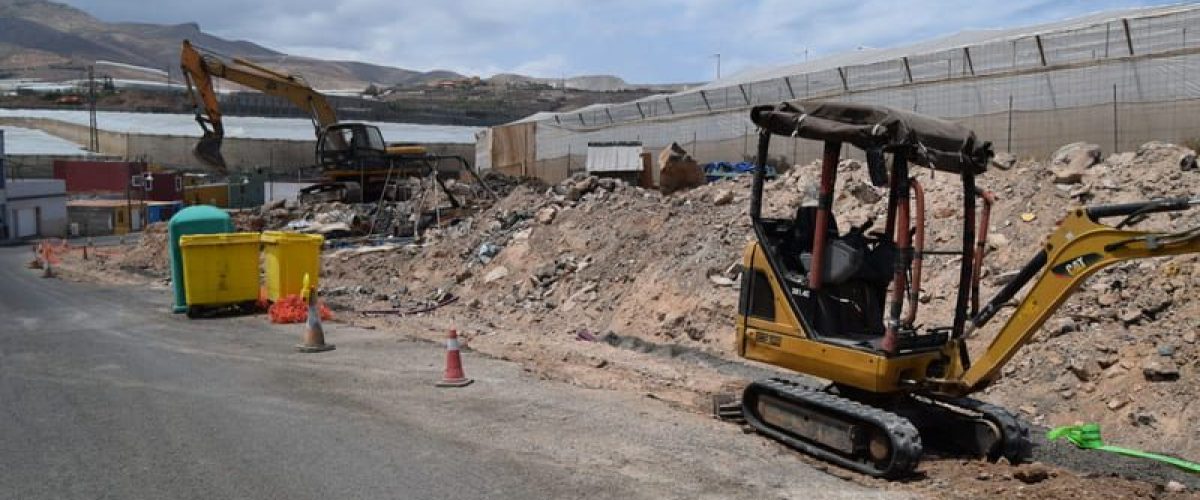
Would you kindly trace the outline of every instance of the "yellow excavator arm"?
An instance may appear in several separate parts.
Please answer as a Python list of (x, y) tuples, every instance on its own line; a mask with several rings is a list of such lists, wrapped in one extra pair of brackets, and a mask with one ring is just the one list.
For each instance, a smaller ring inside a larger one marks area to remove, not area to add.
[(322, 129), (337, 122), (336, 112), (324, 95), (313, 89), (299, 76), (283, 74), (239, 58), (233, 58), (228, 62), (214, 54), (197, 50), (188, 40), (183, 40), (181, 52), (181, 67), (197, 120), (205, 132), (193, 152), (199, 160), (224, 172), (226, 167), (220, 148), (224, 133), (221, 113), (213, 83), (214, 78), (222, 78), (267, 94), (283, 97), (310, 114), (319, 137)]
[[(1150, 213), (1181, 211), (1200, 204), (1200, 198), (1168, 198), (1136, 203), (1078, 208), (1068, 214), (1044, 243), (1043, 248), (1021, 271), (1015, 279), (1007, 285), (968, 323), (967, 334), (984, 324), (1036, 275), (1040, 275), (984, 352), (969, 368), (957, 367), (961, 376), (952, 382), (945, 392), (952, 394), (969, 394), (997, 377), (1003, 367), (1086, 278), (1103, 268), (1121, 261), (1200, 252), (1200, 227), (1172, 233), (1134, 231), (1122, 229), (1125, 224)], [(1126, 217), (1115, 227), (1097, 222), (1105, 217)]]

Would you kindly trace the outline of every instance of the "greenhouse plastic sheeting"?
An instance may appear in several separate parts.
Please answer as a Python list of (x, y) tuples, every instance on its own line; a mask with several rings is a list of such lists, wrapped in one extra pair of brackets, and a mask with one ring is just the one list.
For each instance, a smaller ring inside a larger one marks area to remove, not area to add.
[[(109, 112), (97, 112), (98, 127), (103, 130), (154, 135), (174, 135), (199, 137), (202, 133), (192, 114), (179, 114)], [(227, 116), (223, 118), (227, 137), (264, 139), (314, 140), (312, 121), (301, 118), (276, 118)], [(367, 122), (379, 127), (384, 137), (391, 141), (399, 141), (425, 143), (474, 143), (478, 127), (372, 122)], [(0, 109), (0, 117), (47, 118), (85, 126), (89, 124), (89, 112), (82, 110)]]
[[(951, 119), (988, 130), (980, 139), (997, 141), (999, 151), (1040, 155), (1062, 144), (1082, 139), (1096, 142), (1108, 150), (1130, 148), (1148, 139), (1184, 140), (1200, 106), (1200, 4), (1109, 11), (1043, 25), (999, 30), (976, 30), (897, 48), (854, 51), (799, 64), (745, 72), (677, 93), (651, 96), (627, 103), (594, 105), (565, 113), (540, 113), (520, 121), (537, 123), (535, 147), (537, 164), (583, 153), (589, 141), (642, 141), (649, 150), (679, 142), (701, 161), (738, 161), (737, 156), (754, 154), (743, 142), (756, 130), (747, 117), (750, 107), (790, 100), (834, 100), (881, 105)], [(493, 150), (493, 156), (511, 154)]]

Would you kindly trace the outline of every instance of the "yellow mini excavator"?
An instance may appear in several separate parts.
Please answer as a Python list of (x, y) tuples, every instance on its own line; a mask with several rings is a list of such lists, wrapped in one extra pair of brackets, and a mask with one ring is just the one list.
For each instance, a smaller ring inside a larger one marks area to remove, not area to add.
[[(753, 108), (750, 119), (761, 129), (749, 211), (756, 239), (745, 248), (737, 321), (736, 348), (738, 355), (830, 381), (820, 389), (782, 377), (750, 383), (732, 406), (754, 429), (805, 453), (869, 475), (894, 479), (913, 473), (925, 447), (996, 460), (1003, 456), (1014, 464), (1029, 459), (1032, 449), (1027, 425), (1007, 410), (966, 397), (990, 384), (1042, 324), (1090, 274), (1122, 260), (1200, 252), (1200, 228), (1170, 233), (1133, 231), (1125, 228), (1146, 214), (1187, 210), (1200, 205), (1200, 197), (1157, 199), (1134, 203), (1082, 207), (1070, 210), (1019, 274), (981, 307), (979, 285), (992, 195), (976, 187), (976, 176), (984, 172), (993, 153), (990, 143), (979, 141), (972, 131), (947, 121), (884, 107), (842, 103), (789, 102)], [(765, 161), (772, 134), (824, 141), (817, 206), (801, 206), (792, 219), (762, 217)], [(870, 231), (869, 224), (842, 231), (831, 208), (842, 144), (864, 149), (873, 184), (888, 187), (887, 221), (882, 230)], [(924, 249), (924, 195), (919, 183), (908, 175), (910, 163), (960, 176), (963, 193), (961, 249), (935, 250)], [(940, 254), (960, 257), (955, 315), (950, 326), (915, 327), (923, 258)], [(1032, 281), (1032, 286), (984, 351), (972, 360), (965, 341)], [(1100, 222), (1121, 217), (1115, 226)]]
[[(327, 182), (306, 189), (300, 196), (325, 201), (340, 200), (350, 202), (376, 201), (382, 196), (391, 181), (398, 178), (425, 176), (438, 169), (438, 164), (443, 161), (453, 162), (474, 175), (465, 159), (458, 156), (430, 155), (425, 147), (417, 144), (387, 144), (377, 126), (355, 122), (338, 122), (335, 110), (323, 94), (313, 89), (300, 76), (284, 74), (240, 58), (225, 59), (210, 51), (202, 51), (185, 39), (181, 51), (181, 67), (196, 118), (204, 134), (193, 150), (197, 159), (222, 173), (226, 172), (226, 162), (220, 150), (224, 136), (223, 117), (213, 84), (214, 78), (222, 78), (269, 95), (282, 97), (310, 114), (317, 138), (316, 159)], [(443, 185), (442, 189), (454, 208), (459, 208), (459, 202)]]

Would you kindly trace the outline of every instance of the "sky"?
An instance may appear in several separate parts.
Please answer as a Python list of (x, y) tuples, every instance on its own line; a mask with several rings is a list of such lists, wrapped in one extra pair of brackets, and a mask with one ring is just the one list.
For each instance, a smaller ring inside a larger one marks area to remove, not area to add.
[(1109, 9), (1172, 3), (1129, 0), (1008, 0), (1001, 2), (918, 0), (903, 2), (883, 0), (834, 1), (828, 0), (208, 0), (58, 0), (84, 10), (105, 21), (126, 21), (174, 24), (196, 21), (204, 31), (226, 38), (248, 40), (284, 53), (329, 59), (353, 60), (418, 70), (444, 69), (486, 77), (498, 73), (515, 73), (548, 78), (603, 74), (617, 75), (632, 83), (672, 83), (708, 81), (716, 77), (718, 57), (724, 77), (742, 70), (799, 62), (862, 48), (884, 48), (949, 35), (963, 30), (1014, 27), (1058, 20)]

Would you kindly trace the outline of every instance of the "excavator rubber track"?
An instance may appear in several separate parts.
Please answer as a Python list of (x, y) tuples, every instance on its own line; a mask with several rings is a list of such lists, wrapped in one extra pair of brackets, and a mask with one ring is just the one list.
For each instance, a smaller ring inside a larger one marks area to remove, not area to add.
[(946, 401), (947, 403), (979, 413), (983, 418), (989, 420), (1000, 429), (1002, 437), (1000, 447), (987, 457), (991, 460), (997, 460), (1001, 457), (1006, 458), (1010, 463), (1015, 464), (1029, 461), (1033, 452), (1033, 446), (1028, 425), (1013, 413), (1002, 407), (970, 398), (959, 398)]
[(921, 438), (915, 426), (904, 417), (836, 395), (807, 388), (789, 380), (772, 378), (756, 381), (745, 388), (742, 398), (743, 416), (748, 424), (756, 430), (808, 455), (872, 476), (891, 479), (909, 476), (914, 472), (922, 454)]
[(1027, 424), (1015, 415), (1001, 407), (968, 398), (944, 399), (921, 395), (911, 395), (900, 404), (887, 406), (888, 410), (903, 416), (917, 427), (922, 436), (922, 441), (926, 449), (955, 456), (977, 457), (995, 461), (1002, 457), (1014, 464), (1028, 461), (1032, 455), (1033, 447)]

